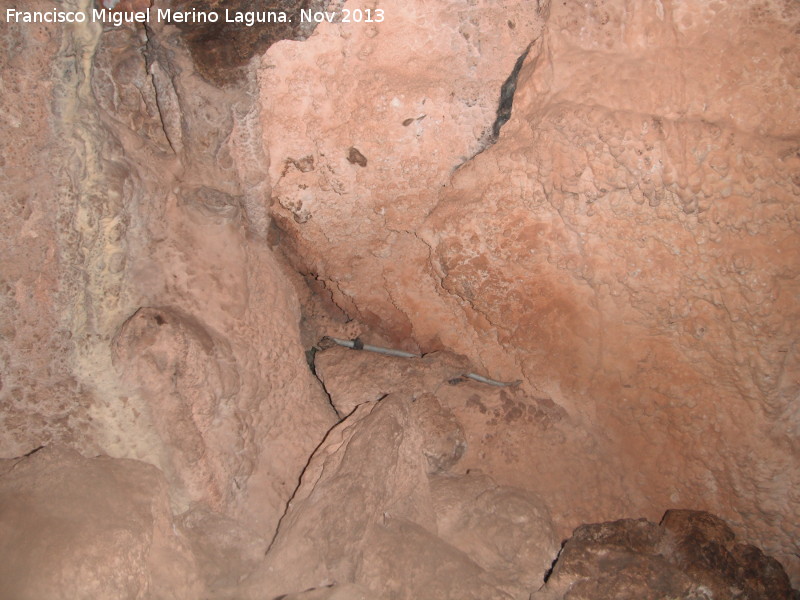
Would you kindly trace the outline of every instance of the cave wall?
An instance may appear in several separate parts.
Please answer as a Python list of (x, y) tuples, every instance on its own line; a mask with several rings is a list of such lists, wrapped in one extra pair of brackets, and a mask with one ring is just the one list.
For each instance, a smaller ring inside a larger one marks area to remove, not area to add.
[[(470, 4), (388, 11), (401, 15), (373, 29), (323, 25), (302, 48), (285, 42), (273, 46), (262, 61), (262, 105), (272, 125), (264, 133), (271, 157), (272, 212), (299, 269), (320, 281), (339, 307), (359, 319), (374, 341), (409, 350), (453, 349), (499, 380), (523, 379), (529, 397), (548, 397), (565, 409), (579, 434), (556, 444), (521, 438), (517, 456), (494, 470), (504, 482), (533, 489), (571, 513), (559, 523), (566, 532), (579, 520), (609, 519), (633, 512), (656, 518), (663, 507), (686, 505), (713, 510), (787, 562), (796, 565), (798, 464), (798, 189), (798, 7), (796, 3), (616, 2), (579, 2)], [(519, 73), (511, 116), (492, 145), (499, 90), (530, 41), (534, 41)], [(351, 147), (364, 156), (363, 164), (348, 160)], [(531, 481), (531, 469), (545, 473)]]
[[(337, 578), (373, 587), (413, 569), (420, 578), (392, 589), (396, 597), (442, 593), (453, 581), (479, 594), (498, 588), (513, 597), (531, 594), (558, 545), (580, 523), (634, 516), (657, 519), (670, 507), (705, 509), (724, 517), (739, 537), (778, 557), (798, 582), (799, 298), (800, 101), (797, 40), (800, 12), (796, 2), (607, 1), (402, 3), (386, 0), (381, 24), (324, 23), (312, 30), (198, 30), (153, 23), (145, 27), (3, 25), (0, 169), (4, 180), (0, 248), (0, 459), (19, 458), (43, 446), (65, 445), (85, 455), (143, 460), (153, 492), (136, 500), (160, 516), (141, 525), (185, 558), (178, 587), (186, 598), (196, 593), (199, 570), (227, 586), (256, 568), (242, 593), (293, 592)], [(426, 353), (444, 350), (419, 367), (341, 350), (321, 353), (316, 372), (345, 420), (341, 422), (302, 353), (327, 334)], [(17, 464), (113, 473), (143, 468), (48, 449)], [(466, 370), (521, 384), (499, 390), (460, 380)], [(89, 0), (58, 3), (35, 0), (28, 9), (87, 9)], [(30, 479), (4, 478), (6, 499)], [(457, 564), (446, 578), (437, 572), (437, 555)], [(366, 509), (349, 505), (355, 490), (368, 491)], [(528, 523), (528, 541), (514, 536), (514, 521)], [(379, 4), (351, 2), (331, 8), (375, 8)], [(159, 580), (142, 576), (137, 591)], [(145, 555), (150, 538), (136, 537)]]
[[(248, 82), (222, 87), (201, 77), (176, 26), (153, 22), (152, 27), (81, 24), (73, 26), (4, 23), (4, 126), (3, 167), (3, 353), (0, 454), (8, 459), (54, 443), (65, 444), (85, 454), (134, 458), (157, 465), (167, 474), (174, 511), (181, 512), (199, 502), (221, 513), (246, 518), (254, 531), (270, 535), (311, 451), (336, 417), (306, 365), (299, 339), (299, 307), (295, 292), (267, 245), (267, 157), (260, 143), (261, 119)], [(94, 5), (42, 3), (30, 10), (76, 10)]]

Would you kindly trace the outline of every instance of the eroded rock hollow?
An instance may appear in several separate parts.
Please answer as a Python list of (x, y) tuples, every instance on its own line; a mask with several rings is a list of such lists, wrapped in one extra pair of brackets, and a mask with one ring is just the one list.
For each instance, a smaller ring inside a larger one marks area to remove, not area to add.
[(800, 4), (794, 0), (440, 0), (287, 0), (269, 5), (249, 0), (32, 0), (23, 7), (8, 0), (0, 16), (0, 174), (0, 596), (10, 598), (419, 599), (800, 598), (800, 563)]

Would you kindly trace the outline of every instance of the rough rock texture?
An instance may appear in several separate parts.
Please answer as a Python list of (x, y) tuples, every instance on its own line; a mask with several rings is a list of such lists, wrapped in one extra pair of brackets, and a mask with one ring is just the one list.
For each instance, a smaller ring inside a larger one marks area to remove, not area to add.
[[(498, 90), (529, 42), (541, 32), (543, 21), (528, 1), (459, 2), (410, 5), (400, 1), (381, 2), (385, 17), (380, 23), (322, 25), (304, 44), (276, 43), (264, 57), (259, 74), (262, 110), (271, 124), (263, 133), (271, 157), (272, 211), (276, 224), (286, 233), (280, 241), (294, 251), (298, 268), (332, 286), (336, 304), (368, 327), (394, 332), (394, 338), (413, 348), (412, 319), (426, 319), (428, 311), (420, 304), (394, 306), (392, 301), (437, 296), (436, 283), (426, 278), (428, 249), (413, 234), (437, 201), (438, 190), (447, 183), (453, 169), (486, 146), (496, 114)], [(373, 267), (384, 263), (392, 269), (384, 276)], [(361, 3), (349, 2), (346, 9), (369, 8)]]
[[(566, 509), (593, 522), (639, 513), (656, 519), (664, 506), (681, 505), (716, 511), (732, 523), (736, 532), (781, 558), (799, 580), (800, 466), (798, 395), (799, 290), (800, 108), (797, 32), (800, 10), (797, 2), (612, 1), (530, 3), (456, 3), (409, 10), (382, 3), (393, 18), (369, 27), (323, 24), (303, 46), (282, 42), (270, 48), (261, 64), (261, 104), (272, 125), (265, 132), (273, 191), (272, 215), (295, 265), (316, 282), (344, 312), (361, 322), (365, 340), (411, 350), (454, 350), (495, 379), (523, 379), (527, 396), (549, 398), (566, 412), (591, 453), (539, 458), (561, 461), (567, 472), (593, 471), (594, 462), (611, 466), (598, 495), (572, 496)], [(512, 112), (494, 145), (487, 146), (502, 83), (530, 42), (534, 42), (518, 74)]]
[[(311, 452), (336, 420), (323, 392), (304, 363), (298, 328), (300, 316), (296, 295), (268, 246), (265, 199), (269, 193), (258, 108), (253, 104), (252, 81), (218, 90), (197, 74), (179, 31), (167, 24), (153, 22), (148, 26), (3, 24), (4, 121), (3, 170), (2, 300), (0, 400), (0, 456), (15, 457), (56, 441), (86, 453), (137, 458), (161, 467), (169, 482), (173, 509), (179, 513), (199, 503), (230, 517), (246, 519), (250, 529), (269, 538)], [(54, 5), (39, 1), (28, 9), (50, 10)], [(86, 2), (61, 6), (73, 10), (90, 5)]]
[[(462, 459), (458, 466), (460, 472), (478, 468), (504, 484), (529, 490), (551, 507), (553, 521), (565, 537), (575, 523), (590, 522), (593, 514), (599, 511), (625, 515), (637, 509), (617, 487), (621, 465), (581, 429), (579, 423), (544, 394), (530, 394), (519, 386), (499, 388), (463, 379), (462, 374), (477, 370), (466, 358), (443, 352), (432, 353), (420, 359), (398, 358), (336, 347), (317, 354), (315, 362), (316, 369), (337, 409), (345, 414), (355, 406), (394, 393), (408, 393), (417, 398), (433, 394), (449, 418), (455, 422), (463, 439)], [(577, 501), (588, 496), (587, 490), (591, 490), (591, 502)]]
[(195, 561), (185, 538), (176, 533), (170, 511), (167, 482), (157, 468), (137, 461), (104, 457), (87, 459), (65, 448), (48, 447), (3, 468), (0, 481), (0, 590), (4, 598), (19, 600), (64, 599), (129, 599), (154, 598), (195, 600), (204, 594)]
[(295, 594), (291, 594), (279, 596), (280, 600), (368, 600), (368, 593), (358, 586), (350, 584), (333, 585), (322, 588), (312, 589)]
[[(84, 584), (92, 597), (272, 597), (283, 593), (310, 598), (526, 598), (537, 589), (562, 539), (581, 523), (642, 516), (654, 520), (670, 505), (710, 510), (724, 518), (738, 538), (776, 556), (800, 584), (800, 351), (800, 212), (800, 5), (791, 0), (558, 0), (449, 0), (445, 2), (348, 0), (327, 6), (336, 18), (312, 31), (310, 23), (279, 27), (0, 23), (0, 410), (0, 458), (31, 457), (0, 466), (4, 524), (19, 543), (2, 548), (0, 595), (80, 596)], [(771, 561), (691, 523), (665, 520), (659, 540), (697, 538), (701, 551), (678, 543), (668, 553), (681, 570), (668, 585), (659, 578), (652, 553), (630, 559), (655, 576), (637, 591), (689, 581), (761, 591), (736, 564), (778, 573)], [(49, 514), (85, 554), (42, 558), (69, 571), (85, 555), (95, 575), (59, 588), (58, 571), (34, 579), (37, 555), (61, 529), (42, 529), (34, 515)], [(396, 359), (315, 346), (324, 334), (428, 353), (423, 359)], [(26, 10), (89, 10), (94, 0), (30, 1)], [(713, 545), (724, 559), (718, 576), (691, 571)], [(495, 388), (463, 379), (467, 371), (521, 384)], [(208, 0), (204, 8), (250, 10), (252, 0)], [(102, 0), (105, 8), (142, 10), (149, 0)], [(373, 22), (342, 23), (356, 9), (372, 11)], [(189, 7), (183, 0), (156, 0), (152, 9)], [(321, 7), (321, 3), (288, 0), (282, 8)]]
[[(216, 22), (201, 23), (187, 22), (175, 22), (176, 26), (183, 32), (185, 42), (191, 53), (198, 74), (218, 85), (227, 85), (243, 81), (247, 76), (246, 66), (253, 57), (261, 54), (275, 42), (284, 39), (303, 40), (313, 31), (314, 21), (302, 21), (299, 17), (301, 9), (317, 11), (327, 4), (327, 0), (282, 0), (265, 5), (255, 0), (172, 0), (169, 4), (175, 11), (192, 13), (196, 11), (217, 14)], [(248, 13), (262, 13), (269, 11), (287, 13), (289, 19), (285, 22), (259, 22), (247, 23), (244, 19)]]
[[(699, 511), (669, 510), (659, 526), (643, 519), (580, 527), (564, 547), (552, 572), (557, 528), (585, 519), (592, 511), (573, 499), (587, 497), (604, 503), (615, 492), (608, 481), (620, 476), (601, 456), (581, 464), (578, 457), (597, 451), (580, 433), (567, 413), (545, 398), (531, 398), (513, 386), (499, 389), (458, 377), (471, 368), (466, 358), (438, 352), (419, 359), (400, 358), (336, 347), (317, 353), (314, 364), (336, 406), (347, 406), (348, 416), (332, 430), (312, 458), (265, 559), (237, 593), (249, 598), (335, 584), (356, 583), (376, 598), (576, 598), (667, 598), (795, 598), (784, 569), (754, 546), (737, 543), (733, 532), (720, 518)], [(601, 505), (598, 510), (631, 514), (636, 509), (619, 496), (619, 506)], [(516, 483), (499, 486), (494, 480)]]
[(564, 545), (544, 588), (531, 596), (532, 600), (604, 600), (641, 600), (671, 598), (686, 600), (703, 600), (712, 598), (793, 600), (800, 597), (800, 593), (791, 590), (788, 578), (778, 562), (751, 545), (737, 543), (733, 532), (722, 520), (708, 513), (683, 510), (667, 511), (659, 525), (643, 519), (619, 521), (581, 526)]
[[(70, 268), (62, 258), (56, 234), (60, 215), (55, 197), (59, 179), (56, 157), (63, 156), (63, 149), (58, 142), (58, 121), (54, 118), (52, 103), (60, 97), (65, 83), (51, 72), (67, 33), (63, 29), (37, 25), (25, 27), (3, 23), (0, 33), (4, 50), (0, 55), (4, 90), (0, 98), (4, 117), (0, 122), (0, 170), (4, 182), (0, 194), (0, 256), (0, 362), (0, 421), (2, 457), (18, 456), (50, 441), (73, 437), (90, 446), (86, 431), (90, 426), (86, 406), (90, 402), (86, 392), (72, 372), (65, 351), (71, 344), (69, 331), (60, 325), (69, 315), (59, 294), (61, 275)], [(43, 9), (50, 5), (43, 2), (31, 2), (30, 9)]]
[(538, 586), (558, 547), (549, 514), (533, 494), (517, 489), (499, 486), (481, 472), (458, 473), (451, 471), (463, 451), (463, 443), (448, 443), (459, 434), (457, 422), (444, 416), (435, 396), (396, 393), (376, 402), (362, 404), (329, 434), (313, 456), (262, 565), (245, 586), (244, 597), (252, 598), (338, 583), (355, 583), (370, 591), (371, 598), (524, 598), (535, 581)]
[(179, 529), (188, 541), (198, 566), (198, 571), (205, 581), (208, 597), (214, 599), (234, 587), (262, 562), (268, 542), (250, 527), (248, 522), (229, 518), (209, 510), (201, 505), (194, 508), (180, 515), (176, 522)]

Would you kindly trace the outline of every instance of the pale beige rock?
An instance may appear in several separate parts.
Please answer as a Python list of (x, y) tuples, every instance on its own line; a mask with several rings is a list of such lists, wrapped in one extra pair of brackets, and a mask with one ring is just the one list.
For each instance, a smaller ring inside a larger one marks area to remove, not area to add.
[(72, 451), (57, 447), (48, 447), (16, 462), (10, 470), (0, 475), (0, 595), (5, 598), (40, 600), (90, 598), (99, 600), (134, 599), (197, 599), (205, 594), (194, 559), (185, 538), (176, 533), (170, 512), (167, 482), (157, 468), (137, 461), (104, 457), (87, 459)]
[(161, 467), (170, 483), (172, 508), (181, 513), (199, 501), (229, 517), (244, 518), (259, 535), (270, 536), (307, 460), (336, 417), (302, 358), (297, 297), (268, 247), (265, 196), (270, 192), (260, 134), (262, 127), (248, 82), (220, 90), (199, 78), (175, 28), (154, 21), (151, 28), (84, 25), (46, 27), (9, 23), (2, 33), (12, 51), (3, 57), (10, 87), (2, 100), (7, 111), (3, 167), (6, 176), (3, 248), (0, 416), (5, 434), (0, 440), (0, 456), (14, 457), (56, 440), (83, 451), (144, 460)]

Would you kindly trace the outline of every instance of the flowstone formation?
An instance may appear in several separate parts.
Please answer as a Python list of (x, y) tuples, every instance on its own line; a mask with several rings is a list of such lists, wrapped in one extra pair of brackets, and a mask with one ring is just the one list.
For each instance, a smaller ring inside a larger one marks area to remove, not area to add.
[[(800, 581), (800, 412), (800, 300), (800, 45), (800, 7), (795, 1), (502, 0), (335, 2), (288, 0), (269, 7), (292, 20), (260, 23), (152, 19), (148, 22), (23, 23), (1, 14), (0, 229), (0, 596), (12, 598), (413, 599), (735, 598), (797, 600)], [(24, 11), (167, 11), (250, 14), (265, 7), (250, 0), (31, 0)]]

